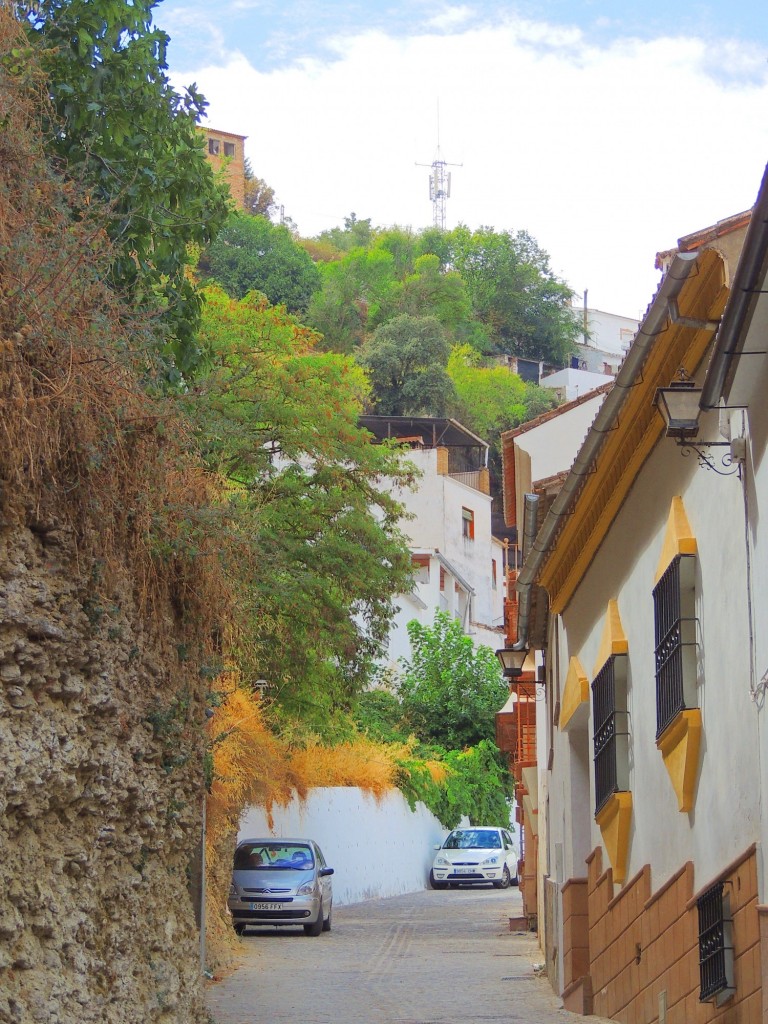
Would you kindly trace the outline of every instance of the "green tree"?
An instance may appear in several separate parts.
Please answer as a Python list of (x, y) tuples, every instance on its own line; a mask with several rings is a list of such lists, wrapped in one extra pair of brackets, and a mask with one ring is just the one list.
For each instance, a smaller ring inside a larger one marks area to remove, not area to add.
[(48, 79), (53, 117), (45, 128), (64, 174), (84, 185), (110, 212), (105, 227), (114, 247), (109, 276), (112, 286), (136, 308), (154, 315), (158, 336), (169, 343), (168, 354), (185, 371), (196, 359), (194, 336), (200, 313), (200, 298), (186, 271), (189, 245), (206, 245), (227, 217), (226, 187), (217, 185), (203, 151), (202, 137), (196, 126), (206, 104), (193, 85), (180, 96), (171, 88), (166, 72), (167, 35), (152, 26), (153, 0), (112, 0), (96, 3), (91, 0), (23, 0), (15, 5)]
[(337, 227), (320, 233), (317, 237), (322, 242), (328, 242), (341, 251), (350, 251), (355, 248), (366, 247), (371, 243), (375, 229), (371, 226), (371, 218), (360, 220), (353, 211), (349, 216), (344, 218), (344, 229)]
[(478, 646), (463, 632), (460, 622), (446, 613), (437, 611), (434, 626), (424, 626), (415, 620), (407, 624), (412, 653), (411, 658), (404, 662), (404, 671), (399, 687), (404, 716), (413, 731), (426, 742), (433, 742), (447, 749), (461, 750), (495, 737), (495, 714), (504, 704), (509, 694), (494, 653), (489, 647)]
[(269, 218), (277, 208), (274, 189), (256, 175), (248, 158), (245, 159), (244, 170), (245, 183), (244, 192), (244, 209), (251, 214)]
[(400, 287), (394, 271), (394, 257), (384, 249), (366, 249), (358, 247), (346, 253), (340, 260), (320, 265), (322, 287), (312, 298), (306, 319), (308, 323), (323, 335), (325, 348), (349, 354), (362, 345), (370, 329), (387, 316), (386, 312), (393, 308)]
[(416, 258), (413, 273), (405, 277), (398, 300), (399, 311), (415, 316), (433, 316), (440, 321), (448, 337), (455, 342), (466, 342), (481, 350), (487, 346), (487, 333), (473, 315), (470, 299), (463, 279), (458, 272), (441, 270), (439, 257), (434, 254), (426, 254)]
[(544, 360), (559, 366), (565, 365), (582, 328), (570, 305), (571, 289), (551, 272), (548, 256), (527, 232), (497, 232), (492, 228), (481, 228), (473, 233), (464, 225), (449, 233), (452, 266), (461, 273), (469, 293), (474, 313), (488, 329), (494, 351)]
[(485, 439), (510, 429), (557, 405), (557, 399), (553, 391), (525, 382), (504, 365), (483, 365), (482, 357), (469, 344), (452, 348), (447, 367), (447, 371), (454, 385), (458, 403), (458, 417), (469, 427)]
[(411, 474), (396, 451), (373, 443), (356, 424), (368, 389), (363, 372), (348, 357), (316, 351), (317, 336), (291, 316), (254, 293), (237, 302), (217, 288), (207, 289), (201, 334), (205, 366), (193, 390), (181, 398), (195, 424), (197, 442), (211, 471), (227, 483), (227, 514), (240, 556), (228, 568), (236, 578), (243, 608), (242, 657), (256, 675), (269, 681), (281, 712), (323, 732), (366, 684), (390, 626), (393, 595), (410, 587), (410, 554), (398, 524), (403, 508), (378, 486), (382, 477), (407, 486)]
[(313, 293), (319, 286), (320, 274), (308, 254), (295, 240), (287, 228), (270, 222), (266, 217), (234, 214), (201, 258), (200, 267), (233, 298), (241, 299), (252, 290), (262, 292), (273, 305), (284, 305), (289, 312), (300, 312), (305, 310)]
[(452, 382), (445, 368), (451, 349), (439, 321), (433, 317), (417, 317), (401, 314), (378, 328), (360, 352), (359, 361), (368, 371), (371, 383), (371, 397), (373, 410), (379, 415), (420, 415), (443, 416), (448, 414), (455, 402), (455, 394)]

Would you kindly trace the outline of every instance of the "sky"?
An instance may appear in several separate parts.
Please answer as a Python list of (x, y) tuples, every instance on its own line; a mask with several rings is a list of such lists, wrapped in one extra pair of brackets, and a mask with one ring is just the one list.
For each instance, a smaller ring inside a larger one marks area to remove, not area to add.
[(768, 3), (764, 0), (704, 2), (668, 0), (523, 0), (519, 2), (410, 0), (165, 0), (155, 8), (155, 23), (170, 35), (168, 57), (171, 80), (179, 91), (193, 82), (208, 100), (206, 126), (247, 136), (245, 151), (255, 174), (274, 188), (279, 205), (305, 237), (342, 225), (351, 212), (379, 227), (396, 225), (418, 231), (433, 224), (434, 207), (429, 197), (430, 164), (440, 159), (452, 176), (445, 224), (528, 232), (549, 255), (552, 270), (593, 308), (640, 318), (658, 287), (655, 253), (674, 247), (678, 238), (753, 206), (768, 159)]

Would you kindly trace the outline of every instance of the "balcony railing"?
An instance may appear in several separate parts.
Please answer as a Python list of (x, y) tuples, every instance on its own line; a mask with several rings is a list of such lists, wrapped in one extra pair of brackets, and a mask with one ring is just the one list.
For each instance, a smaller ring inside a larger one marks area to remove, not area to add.
[(490, 490), (489, 471), (484, 468), (479, 470), (473, 471), (454, 473), (449, 473), (450, 478), (458, 481), (484, 494), (490, 494)]

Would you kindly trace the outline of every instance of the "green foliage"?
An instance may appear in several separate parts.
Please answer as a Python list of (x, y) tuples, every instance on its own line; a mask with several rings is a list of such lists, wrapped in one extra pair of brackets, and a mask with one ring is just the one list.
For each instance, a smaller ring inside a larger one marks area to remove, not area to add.
[(257, 177), (248, 158), (246, 158), (244, 164), (245, 185), (244, 190), (244, 208), (250, 214), (269, 218), (277, 208), (274, 189), (267, 184), (264, 180)]
[(362, 371), (346, 356), (315, 351), (316, 336), (282, 309), (271, 307), (262, 296), (250, 295), (238, 303), (216, 288), (207, 289), (201, 336), (205, 365), (193, 391), (180, 399), (195, 424), (198, 444), (211, 470), (230, 482), (228, 510), (237, 558), (227, 568), (237, 583), (243, 621), (240, 657), (258, 677), (267, 678), (284, 720), (301, 717), (306, 728), (328, 733), (334, 716), (345, 710), (367, 682), (388, 630), (392, 612), (392, 596), (410, 586), (410, 555), (398, 525), (403, 508), (378, 486), (382, 476), (406, 486), (411, 476), (396, 450), (373, 444), (356, 423), (368, 388)]
[(196, 126), (206, 104), (193, 85), (180, 96), (172, 89), (166, 74), (166, 35), (152, 26), (152, 0), (38, 0), (15, 5), (47, 77), (55, 118), (44, 127), (65, 175), (81, 184), (109, 211), (105, 227), (114, 247), (109, 274), (111, 285), (138, 310), (152, 315), (167, 358), (184, 372), (195, 364), (194, 335), (200, 312), (199, 295), (185, 272), (189, 244), (207, 244), (227, 217), (227, 192), (215, 183)]
[(446, 369), (453, 383), (457, 398), (456, 415), (459, 420), (476, 433), (490, 442), (489, 464), (493, 490), (501, 479), (501, 434), (557, 406), (559, 400), (553, 390), (523, 380), (503, 365), (486, 365), (476, 350), (467, 345), (453, 347)]
[(319, 291), (312, 297), (306, 321), (323, 335), (325, 348), (349, 354), (361, 346), (371, 328), (385, 316), (385, 311), (393, 307), (395, 294), (399, 287), (394, 271), (395, 263), (392, 254), (383, 249), (367, 249), (356, 248), (344, 255), (340, 260), (322, 264), (320, 268), (322, 285)]
[(435, 814), (446, 828), (454, 828), (465, 815), (474, 824), (502, 825), (509, 821), (509, 802), (512, 797), (512, 783), (503, 757), (491, 740), (486, 738), (463, 750), (445, 750), (440, 746), (423, 741), (409, 732), (411, 722), (406, 719), (403, 704), (397, 694), (385, 687), (378, 687), (361, 694), (356, 703), (355, 716), (358, 728), (375, 740), (403, 747), (408, 752), (395, 758), (399, 766), (397, 784), (413, 809), (419, 800)]
[(322, 232), (318, 237), (320, 241), (329, 243), (335, 248), (345, 252), (357, 248), (366, 246), (371, 242), (374, 232), (370, 218), (360, 220), (353, 211), (349, 216), (344, 218), (344, 228), (335, 228)]
[(468, 345), (453, 347), (447, 366), (447, 371), (454, 385), (459, 405), (458, 417), (462, 422), (484, 438), (496, 436), (503, 430), (516, 426), (526, 418), (526, 386), (519, 376), (510, 372), (504, 365), (482, 366), (479, 354)]
[(474, 645), (472, 639), (465, 634), (458, 620), (444, 612), (437, 611), (433, 627), (421, 625), (416, 619), (407, 625), (412, 652), (411, 659), (404, 662), (404, 673), (399, 686), (405, 720), (413, 732), (425, 742), (435, 743), (447, 749), (461, 749), (472, 746), (495, 735), (495, 714), (503, 705), (508, 695), (494, 651), (487, 647)]
[(396, 758), (400, 768), (398, 784), (412, 808), (420, 800), (449, 828), (455, 827), (465, 815), (474, 824), (500, 825), (509, 822), (512, 782), (504, 758), (492, 740), (495, 732), (495, 715), (508, 697), (494, 653), (488, 647), (475, 648), (456, 619), (438, 611), (433, 627), (424, 627), (414, 621), (408, 626), (413, 654), (411, 661), (404, 663), (404, 675), (398, 679), (386, 678), (383, 686), (361, 693), (354, 708), (357, 727), (374, 739), (402, 746), (405, 752)]
[[(321, 289), (313, 298), (308, 316), (309, 322), (325, 336), (324, 347), (353, 353), (377, 327), (404, 313), (417, 317), (436, 317), (451, 343), (468, 344), (481, 353), (509, 353), (564, 365), (580, 332), (580, 323), (570, 307), (571, 290), (551, 272), (548, 256), (526, 232), (498, 232), (489, 227), (473, 231), (462, 225), (450, 232), (429, 228), (419, 234), (398, 228), (372, 229), (369, 221), (358, 222), (352, 217), (343, 229), (322, 233), (317, 241), (344, 255), (323, 276)], [(329, 259), (318, 250), (319, 259)]]
[(361, 350), (358, 360), (369, 372), (373, 410), (379, 415), (422, 415), (447, 416), (455, 403), (454, 387), (445, 367), (451, 349), (439, 321), (433, 317), (417, 317), (401, 314), (379, 327)]
[(201, 258), (200, 267), (233, 298), (242, 299), (251, 291), (262, 292), (272, 305), (284, 305), (289, 312), (299, 312), (307, 308), (311, 295), (319, 288), (320, 275), (308, 253), (296, 242), (288, 229), (282, 225), (276, 225), (263, 216), (234, 214)]
[(492, 228), (482, 228), (473, 232), (463, 225), (450, 232), (451, 261), (454, 268), (461, 274), (469, 293), (474, 313), (489, 330), (494, 351), (544, 360), (559, 366), (565, 365), (581, 329), (578, 319), (570, 306), (571, 289), (551, 272), (548, 256), (527, 232), (497, 232)]
[(399, 787), (413, 809), (417, 801), (424, 803), (447, 829), (453, 829), (466, 816), (473, 825), (506, 825), (509, 821), (512, 796), (512, 782), (499, 750), (490, 740), (482, 740), (476, 746), (461, 750), (442, 751), (435, 747), (429, 752), (432, 759), (440, 757), (446, 770), (445, 780), (435, 781), (429, 762), (418, 757), (402, 759)]

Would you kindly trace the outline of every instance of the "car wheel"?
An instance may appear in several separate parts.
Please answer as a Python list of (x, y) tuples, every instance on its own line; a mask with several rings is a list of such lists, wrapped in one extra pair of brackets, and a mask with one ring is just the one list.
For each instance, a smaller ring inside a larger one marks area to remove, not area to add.
[(323, 920), (322, 927), (322, 931), (327, 932), (331, 932), (332, 922), (332, 904), (329, 908), (328, 916)]
[(493, 882), (493, 887), (500, 889), (505, 889), (509, 887), (511, 883), (511, 879), (508, 867), (504, 865), (501, 879)]
[(435, 890), (439, 890), (447, 888), (447, 882), (437, 881), (434, 876), (433, 871), (430, 870), (429, 879), (429, 884), (431, 888)]
[(317, 920), (313, 923), (304, 925), (304, 931), (306, 935), (315, 937), (320, 935), (323, 928), (323, 907), (321, 901)]

